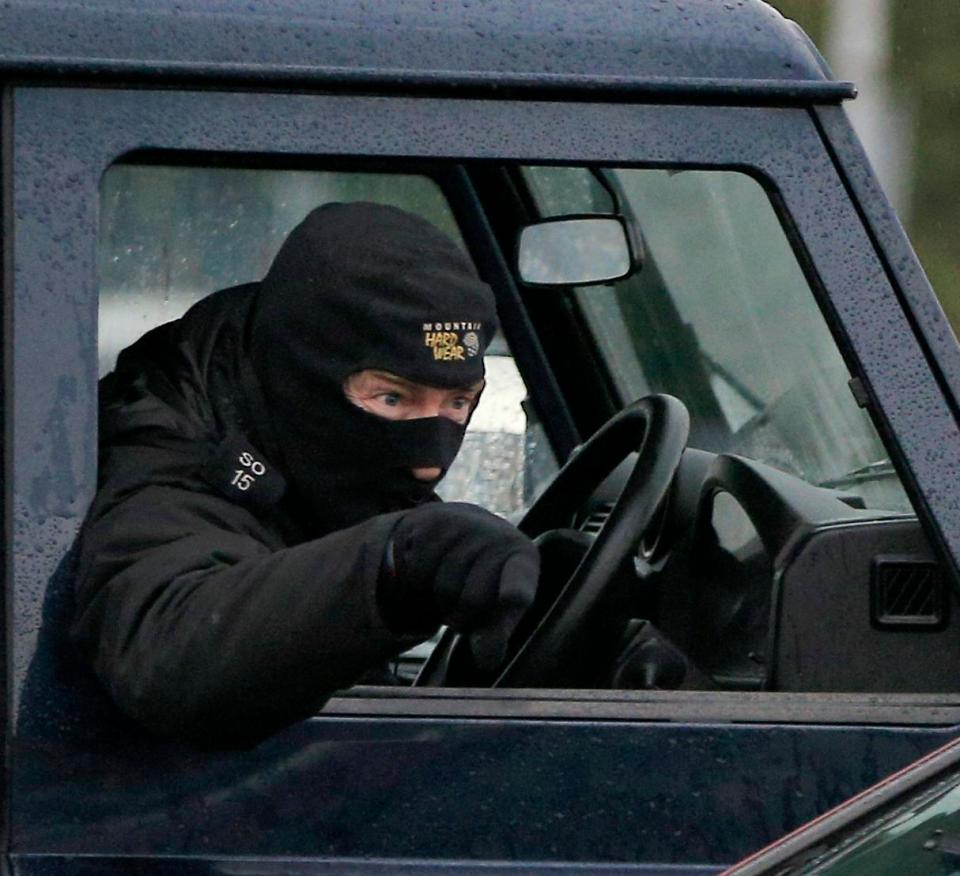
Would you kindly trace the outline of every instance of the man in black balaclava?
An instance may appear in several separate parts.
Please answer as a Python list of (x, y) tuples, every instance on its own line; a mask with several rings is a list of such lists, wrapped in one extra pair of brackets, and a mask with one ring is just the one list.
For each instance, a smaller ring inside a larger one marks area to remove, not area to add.
[(154, 731), (208, 745), (247, 744), (317, 710), (329, 696), (446, 623), (466, 634), (475, 665), (489, 674), (506, 658), (512, 634), (534, 597), (540, 559), (533, 544), (505, 521), (473, 505), (439, 502), (432, 489), (452, 463), (483, 385), (483, 354), (497, 328), (494, 298), (457, 245), (424, 220), (395, 208), (358, 203), (326, 205), (314, 211), (289, 235), (263, 281), (214, 293), (178, 320), (151, 331), (120, 355), (116, 370), (101, 382), (101, 485), (81, 536), (76, 636), (120, 708)]

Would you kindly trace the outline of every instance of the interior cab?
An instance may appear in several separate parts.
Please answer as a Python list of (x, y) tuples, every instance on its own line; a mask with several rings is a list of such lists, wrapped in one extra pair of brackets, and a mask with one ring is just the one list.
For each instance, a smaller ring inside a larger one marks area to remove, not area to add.
[[(524, 631), (523, 656), (497, 678), (477, 679), (458, 671), (451, 633), (425, 673), (418, 666), (436, 643), (419, 647), (393, 665), (395, 677), (422, 685), (891, 692), (955, 691), (960, 683), (960, 639), (951, 626), (955, 600), (869, 413), (862, 383), (846, 364), (814, 292), (819, 277), (807, 271), (762, 180), (734, 169), (440, 163), (264, 167), (258, 163), (134, 154), (109, 167), (100, 183), (98, 370), (108, 373), (119, 350), (152, 326), (176, 317), (205, 294), (262, 276), (289, 229), (313, 206), (334, 200), (376, 200), (419, 213), (459, 240), (514, 311), (504, 308), (504, 329), (487, 356), (488, 386), (459, 459), (440, 488), (444, 497), (488, 506), (539, 538), (547, 569), (537, 606)], [(673, 459), (643, 519), (620, 524), (618, 556), (607, 559), (593, 598), (561, 621), (556, 599), (571, 600), (597, 555), (594, 543), (623, 516), (625, 486), (641, 455)], [(631, 435), (600, 451), (586, 474), (559, 474), (560, 459), (574, 470), (606, 421), (639, 399), (664, 395), (680, 400), (686, 422), (669, 446), (653, 446), (654, 418), (667, 417), (671, 407), (637, 415)], [(537, 645), (559, 623), (565, 645)], [(607, 241), (606, 218), (622, 233)]]

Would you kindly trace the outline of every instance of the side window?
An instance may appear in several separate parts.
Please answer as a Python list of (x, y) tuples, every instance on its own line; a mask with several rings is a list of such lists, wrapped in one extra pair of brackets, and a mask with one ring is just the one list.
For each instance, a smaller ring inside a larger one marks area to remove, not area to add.
[[(289, 231), (314, 207), (333, 201), (370, 201), (396, 206), (422, 216), (466, 247), (441, 187), (430, 177), (418, 174), (192, 166), (118, 162), (102, 178), (98, 259), (99, 283), (99, 364), (101, 377), (112, 369), (120, 351), (153, 327), (181, 316), (193, 304), (218, 289), (261, 279)], [(556, 465), (538, 426), (525, 413), (527, 389), (502, 336), (497, 336), (486, 357), (487, 386), (472, 419), (461, 453), (441, 487), (445, 499), (471, 501), (510, 518), (519, 516)]]

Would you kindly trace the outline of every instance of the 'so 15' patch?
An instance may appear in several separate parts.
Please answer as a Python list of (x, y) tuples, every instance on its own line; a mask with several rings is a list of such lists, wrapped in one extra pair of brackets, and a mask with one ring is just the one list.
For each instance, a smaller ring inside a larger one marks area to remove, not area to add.
[(272, 507), (282, 498), (286, 486), (283, 477), (243, 435), (232, 433), (223, 438), (220, 444), (213, 448), (201, 470), (204, 478), (218, 493), (236, 504), (262, 510)]

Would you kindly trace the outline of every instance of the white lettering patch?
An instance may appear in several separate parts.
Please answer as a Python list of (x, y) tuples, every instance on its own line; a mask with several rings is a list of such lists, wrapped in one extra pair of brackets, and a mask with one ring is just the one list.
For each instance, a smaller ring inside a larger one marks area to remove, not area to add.
[(264, 475), (266, 471), (265, 465), (254, 457), (249, 451), (242, 451), (237, 458), (237, 462), (243, 467), (235, 471), (231, 484), (241, 491), (245, 492), (256, 483), (257, 478)]

